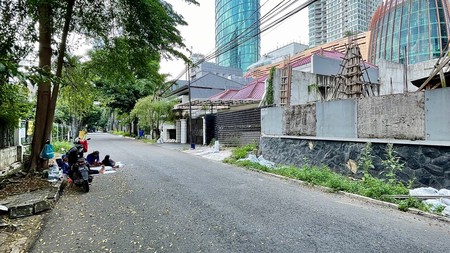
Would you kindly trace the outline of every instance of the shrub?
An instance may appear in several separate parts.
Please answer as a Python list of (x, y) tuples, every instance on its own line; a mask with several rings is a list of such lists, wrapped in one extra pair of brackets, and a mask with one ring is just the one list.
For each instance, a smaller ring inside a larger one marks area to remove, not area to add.
[(71, 142), (67, 141), (56, 141), (51, 143), (55, 152), (56, 153), (63, 154), (67, 152), (73, 145)]

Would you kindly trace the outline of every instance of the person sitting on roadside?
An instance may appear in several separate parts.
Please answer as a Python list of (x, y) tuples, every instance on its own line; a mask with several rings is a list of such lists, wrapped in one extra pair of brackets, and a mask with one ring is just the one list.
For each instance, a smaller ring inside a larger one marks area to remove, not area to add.
[(118, 168), (118, 164), (117, 167), (115, 161), (110, 158), (110, 155), (106, 155), (101, 163), (103, 164), (101, 165), (107, 166), (111, 166), (113, 168)]
[(69, 175), (69, 166), (68, 159), (67, 155), (62, 155), (62, 162), (61, 166), (60, 166), (63, 173), (63, 175)]
[(86, 159), (88, 163), (90, 166), (94, 166), (94, 167), (102, 165), (102, 164), (99, 159), (99, 151), (95, 151), (87, 155)]

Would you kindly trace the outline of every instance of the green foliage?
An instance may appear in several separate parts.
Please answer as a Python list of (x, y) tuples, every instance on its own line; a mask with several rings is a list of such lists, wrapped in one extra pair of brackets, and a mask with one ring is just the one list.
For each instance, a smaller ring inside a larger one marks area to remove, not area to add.
[(354, 35), (355, 34), (351, 31), (345, 31), (343, 35), (345, 35), (342, 37), (349, 37)]
[(94, 86), (91, 81), (91, 76), (88, 69), (85, 64), (82, 64), (79, 57), (74, 57), (66, 56), (67, 63), (63, 73), (62, 79), (63, 83), (60, 90), (60, 95), (57, 104), (57, 110), (55, 118), (59, 121), (67, 124), (71, 123), (73, 116), (78, 122), (82, 122), (85, 116), (94, 110), (94, 102), (98, 96), (99, 92)]
[(429, 212), (430, 210), (428, 206), (422, 201), (418, 199), (410, 197), (409, 198), (399, 201), (398, 202), (398, 206), (399, 210), (404, 211), (408, 211), (409, 208), (415, 208), (420, 209), (420, 210)]
[(164, 76), (159, 73), (159, 64), (160, 58), (159, 53), (150, 48), (144, 48), (135, 46), (133, 41), (124, 37), (120, 37), (113, 40), (111, 45), (106, 45), (91, 52), (90, 56), (92, 60), (88, 63), (91, 71), (95, 76), (95, 82), (97, 87), (102, 89), (102, 98), (105, 104), (118, 110), (123, 113), (128, 113), (132, 111), (138, 99), (151, 95), (155, 95), (164, 86)]
[(214, 139), (216, 138), (212, 138), (208, 146), (211, 147), (215, 146), (214, 145), (216, 140)]
[(235, 160), (242, 159), (247, 157), (248, 152), (250, 152), (256, 149), (257, 148), (255, 144), (247, 144), (247, 145), (237, 148), (233, 149), (232, 152), (231, 158)]
[(158, 129), (161, 124), (167, 121), (170, 121), (174, 119), (175, 115), (172, 110), (175, 105), (177, 101), (173, 99), (158, 100), (154, 101), (152, 96), (148, 96), (138, 100), (131, 113), (132, 117), (136, 117), (139, 119), (139, 123), (141, 127), (145, 127), (151, 129)]
[(143, 138), (145, 139), (139, 139), (143, 142), (146, 143), (155, 144), (156, 142), (156, 140), (154, 139), (147, 139)]
[[(330, 170), (330, 169), (324, 166), (323, 167), (311, 166), (307, 164), (300, 168), (292, 166), (283, 166), (271, 169), (249, 161), (238, 161), (238, 159), (243, 158), (248, 154), (246, 153), (254, 148), (252, 147), (243, 147), (233, 150), (232, 156), (224, 161), (233, 164), (244, 167), (268, 172), (304, 181), (316, 185), (324, 186), (336, 191), (343, 191), (369, 197), (376, 199), (398, 203), (395, 199), (386, 196), (389, 195), (401, 195), (408, 194), (408, 189), (401, 183), (390, 184), (381, 179), (379, 179), (369, 176), (363, 180), (353, 180)], [(419, 204), (415, 202), (414, 206), (419, 206)], [(409, 205), (413, 205), (412, 201)]]
[(273, 67), (270, 69), (267, 88), (266, 93), (266, 104), (268, 105), (272, 105), (274, 102), (274, 89), (273, 84), (275, 69), (275, 67)]
[(129, 137), (134, 137), (134, 135), (127, 132), (121, 131), (113, 131), (112, 134), (117, 135), (119, 135)]
[(82, 126), (87, 126), (87, 130), (94, 128), (99, 129), (97, 128), (102, 128), (106, 127), (106, 123), (107, 123), (106, 119), (103, 119), (102, 116), (103, 112), (101, 107), (96, 106), (92, 106), (89, 111), (87, 111), (84, 117)]
[(369, 171), (372, 169), (374, 169), (373, 160), (372, 149), (372, 145), (369, 141), (365, 146), (361, 154), (361, 156), (359, 160), (358, 161), (358, 167), (363, 169), (364, 177), (369, 177), (370, 175)]
[(51, 143), (55, 152), (60, 154), (64, 154), (74, 145), (71, 142), (65, 141), (55, 141)]
[(440, 205), (433, 211), (438, 214), (442, 214), (442, 213), (446, 207), (447, 206), (441, 205)]
[(389, 183), (394, 184), (396, 180), (396, 172), (401, 171), (402, 171), (404, 167), (404, 163), (400, 162), (400, 157), (397, 156), (397, 152), (394, 149), (393, 144), (389, 143), (387, 146), (386, 151), (386, 160), (383, 160), (382, 162), (385, 168), (388, 172), (386, 175), (388, 179)]
[(16, 84), (2, 83), (0, 86), (0, 126), (9, 128), (18, 126), (19, 119), (24, 118), (30, 117), (32, 106), (31, 102), (28, 99), (28, 90), (26, 87), (17, 85)]
[(232, 163), (235, 164), (245, 168), (249, 168), (258, 170), (268, 172), (270, 171), (270, 168), (267, 167), (259, 164), (260, 163), (255, 163), (248, 160), (245, 160), (241, 161), (236, 161)]
[(317, 83), (312, 83), (314, 84), (311, 84), (307, 86), (307, 90), (308, 94), (310, 94), (314, 92), (317, 93), (319, 91), (319, 87)]

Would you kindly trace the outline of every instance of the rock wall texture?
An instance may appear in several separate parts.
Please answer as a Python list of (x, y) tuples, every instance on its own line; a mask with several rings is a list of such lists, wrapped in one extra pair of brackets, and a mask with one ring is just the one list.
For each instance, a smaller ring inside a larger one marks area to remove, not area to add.
[[(337, 172), (358, 178), (362, 177), (362, 171), (359, 170), (353, 173), (350, 164), (356, 164), (360, 158), (366, 143), (341, 141), (317, 140), (313, 140), (294, 138), (266, 137), (262, 137), (260, 143), (260, 151), (264, 158), (279, 164), (292, 165), (300, 167), (306, 163), (319, 166), (324, 165)], [(402, 182), (407, 183), (411, 180), (415, 181), (413, 187), (426, 186), (431, 186), (439, 189), (443, 188), (450, 189), (450, 147), (413, 145), (401, 144), (394, 144), (394, 148), (400, 158), (401, 162), (405, 163), (404, 169), (396, 174), (397, 178)], [(382, 161), (386, 159), (387, 143), (372, 143), (372, 149), (373, 163), (375, 167), (370, 173), (376, 177), (382, 178), (387, 172), (382, 165)]]

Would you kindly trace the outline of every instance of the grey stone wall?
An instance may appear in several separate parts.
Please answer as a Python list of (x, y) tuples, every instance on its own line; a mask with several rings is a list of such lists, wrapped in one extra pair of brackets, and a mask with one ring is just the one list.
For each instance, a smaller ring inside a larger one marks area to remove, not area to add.
[[(324, 165), (337, 172), (359, 178), (363, 175), (361, 170), (354, 173), (350, 170), (349, 163), (356, 163), (360, 159), (361, 153), (366, 143), (341, 141), (303, 139), (298, 138), (262, 137), (260, 143), (260, 150), (264, 158), (279, 164), (292, 165), (300, 167), (306, 163), (319, 166)], [(397, 151), (401, 161), (405, 163), (405, 167), (402, 171), (397, 173), (397, 178), (406, 184), (410, 180), (414, 180), (414, 187), (425, 186), (431, 186), (439, 189), (444, 188), (450, 189), (450, 147), (436, 146), (406, 145), (408, 144), (394, 144), (394, 149)], [(372, 149), (373, 161), (375, 169), (369, 172), (374, 176), (382, 178), (386, 173), (381, 162), (386, 159), (386, 143), (372, 143)]]
[(409, 93), (359, 99), (357, 104), (358, 122), (358, 138), (373, 138), (419, 140), (425, 140), (425, 115), (424, 92), (418, 92), (416, 93)]
[(16, 146), (14, 147), (0, 149), (0, 175), (2, 175), (6, 173), (9, 169), (10, 165), (20, 160), (18, 157), (18, 150)]
[(284, 113), (285, 124), (283, 125), (284, 129), (283, 130), (283, 134), (287, 135), (304, 136), (316, 136), (316, 104), (306, 104), (304, 105), (299, 105), (287, 107), (285, 108)]

